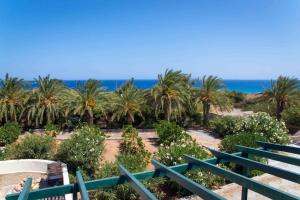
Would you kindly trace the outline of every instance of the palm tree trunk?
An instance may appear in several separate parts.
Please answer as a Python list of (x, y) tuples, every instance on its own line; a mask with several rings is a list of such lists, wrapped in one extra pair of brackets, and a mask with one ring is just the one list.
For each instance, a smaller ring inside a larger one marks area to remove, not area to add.
[(203, 102), (203, 122), (204, 126), (207, 126), (208, 124), (209, 118), (210, 104), (206, 102)]
[(277, 120), (280, 120), (281, 118), (281, 113), (283, 112), (284, 108), (284, 102), (278, 101), (276, 107), (276, 116)]
[(131, 115), (127, 115), (127, 123), (130, 125), (132, 125), (133, 121), (130, 116)]
[(93, 125), (94, 120), (93, 116), (89, 116), (89, 122), (88, 122), (90, 126)]
[(85, 112), (85, 116), (86, 122), (87, 122), (89, 126), (93, 125), (93, 119), (94, 121), (93, 116), (90, 115), (88, 111)]

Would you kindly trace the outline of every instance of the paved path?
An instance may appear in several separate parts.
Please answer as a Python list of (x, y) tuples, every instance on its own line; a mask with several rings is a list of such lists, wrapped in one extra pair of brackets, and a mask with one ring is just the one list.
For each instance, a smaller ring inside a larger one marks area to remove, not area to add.
[(212, 134), (204, 130), (188, 130), (187, 133), (195, 139), (197, 143), (205, 147), (210, 148), (218, 149), (219, 143), (220, 145), (221, 140), (222, 139), (218, 138)]

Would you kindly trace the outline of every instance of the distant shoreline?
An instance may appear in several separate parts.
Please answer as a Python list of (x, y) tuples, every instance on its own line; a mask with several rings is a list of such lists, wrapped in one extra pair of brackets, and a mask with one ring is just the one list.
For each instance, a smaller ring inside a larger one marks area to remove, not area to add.
[[(262, 93), (264, 89), (269, 88), (270, 88), (270, 80), (224, 80), (223, 79), (225, 88), (229, 91), (242, 92), (240, 93), (251, 94), (255, 94)], [(109, 92), (114, 91), (125, 83), (130, 79), (126, 80), (122, 79), (117, 79), (113, 80), (98, 80), (102, 82), (101, 86), (105, 87), (106, 89), (105, 91)], [(138, 88), (143, 89), (149, 89), (153, 87), (157, 82), (157, 80), (155, 79), (134, 79), (134, 83)], [(67, 88), (76, 88), (77, 83), (87, 81), (85, 80), (62, 80)], [(30, 85), (25, 87), (27, 88), (25, 89), (32, 89), (37, 87), (36, 82), (34, 81), (23, 81), (30, 83)], [(193, 85), (196, 87), (200, 87), (200, 83), (196, 81), (197, 82)]]

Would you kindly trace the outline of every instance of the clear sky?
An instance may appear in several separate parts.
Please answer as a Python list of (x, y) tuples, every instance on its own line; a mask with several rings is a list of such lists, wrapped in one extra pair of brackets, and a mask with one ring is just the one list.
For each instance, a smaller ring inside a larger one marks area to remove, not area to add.
[(54, 77), (62, 79), (85, 79), (89, 78), (108, 79), (127, 79), (131, 77), (138, 79), (154, 79), (167, 68), (180, 69), (197, 77), (206, 74), (217, 75), (225, 79), (268, 79), (275, 78), (281, 74), (300, 78), (300, 0), (0, 0), (0, 74), (2, 78), (6, 72), (30, 81), (36, 76), (50, 74)]

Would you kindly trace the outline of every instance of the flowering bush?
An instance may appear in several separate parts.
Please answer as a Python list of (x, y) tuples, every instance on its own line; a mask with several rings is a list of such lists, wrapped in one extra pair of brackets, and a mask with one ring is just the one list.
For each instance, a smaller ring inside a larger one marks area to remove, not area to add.
[(160, 121), (159, 123), (155, 124), (155, 128), (160, 140), (160, 143), (165, 145), (169, 145), (173, 142), (175, 142), (187, 137), (189, 137), (188, 136), (184, 130), (179, 126), (174, 123), (165, 121)]
[[(223, 132), (223, 135), (229, 135), (246, 133), (249, 134), (260, 135), (268, 139), (269, 142), (281, 144), (286, 144), (290, 142), (290, 140), (287, 129), (284, 122), (279, 121), (272, 117), (268, 114), (263, 112), (259, 112), (247, 117), (242, 118), (228, 117), (223, 117), (212, 122), (213, 131), (214, 129), (218, 132)], [(237, 138), (235, 137), (228, 137), (231, 138)]]
[(100, 159), (101, 159), (104, 148), (104, 144), (105, 136), (103, 132), (99, 128), (95, 127), (83, 126), (82, 128), (75, 130), (74, 134), (72, 135), (70, 139), (64, 141), (60, 146), (56, 155), (56, 158), (67, 164), (72, 173), (75, 173), (78, 167), (86, 172), (89, 176), (93, 177), (96, 170), (98, 168)]
[(257, 147), (256, 142), (259, 140), (264, 141), (281, 144), (286, 144), (290, 142), (290, 138), (289, 137), (287, 128), (285, 126), (284, 122), (278, 121), (270, 116), (269, 114), (260, 112), (236, 122), (233, 129), (233, 135), (227, 135), (222, 141), (220, 145), (220, 149), (229, 152), (233, 152), (237, 150), (235, 146), (236, 144), (253, 147)]
[(245, 118), (238, 123), (236, 124), (236, 128), (235, 133), (253, 133), (260, 134), (268, 139), (269, 142), (281, 144), (286, 144), (290, 143), (290, 138), (288, 134), (288, 131), (283, 121), (279, 121), (272, 117), (268, 114), (263, 112), (260, 112)]
[(28, 135), (21, 139), (21, 140), (11, 144), (7, 146), (5, 150), (5, 154), (4, 154), (6, 159), (50, 159), (53, 157), (54, 151), (54, 141), (51, 137), (47, 136), (33, 135)]
[[(165, 145), (161, 144), (158, 151), (153, 158), (166, 165), (169, 166), (186, 163), (183, 157), (185, 153), (186, 154), (204, 160), (210, 158), (210, 154), (197, 144), (195, 140), (191, 139), (190, 137), (186, 137), (176, 142), (173, 142), (169, 145)], [(224, 179), (201, 169), (194, 169), (196, 170), (191, 170), (185, 173), (185, 177), (186, 176), (203, 185), (209, 188), (216, 188), (224, 183)], [(176, 183), (172, 181), (166, 180), (162, 187), (168, 191), (168, 190), (172, 191), (172, 195), (178, 196), (182, 196), (191, 195), (191, 193)]]
[(216, 117), (210, 120), (209, 125), (210, 129), (214, 132), (217, 133), (223, 137), (227, 135), (230, 135), (235, 133), (236, 129), (235, 127), (237, 123), (243, 119), (241, 117), (229, 116), (225, 116), (223, 117)]
[(21, 133), (21, 129), (22, 130), (20, 126), (17, 122), (9, 122), (0, 127), (0, 146), (4, 146), (8, 144), (13, 143), (18, 137)]
[(187, 137), (189, 138), (183, 138), (177, 142), (173, 142), (169, 145), (167, 145), (161, 144), (158, 150), (154, 156), (155, 159), (164, 164), (169, 166), (174, 165), (180, 164), (185, 162), (182, 155), (186, 154), (202, 159), (206, 159), (210, 156), (209, 155), (201, 146), (197, 145), (196, 141)]

